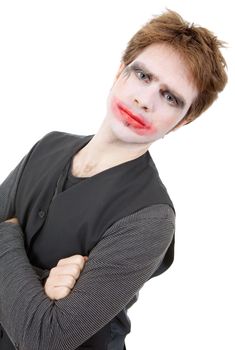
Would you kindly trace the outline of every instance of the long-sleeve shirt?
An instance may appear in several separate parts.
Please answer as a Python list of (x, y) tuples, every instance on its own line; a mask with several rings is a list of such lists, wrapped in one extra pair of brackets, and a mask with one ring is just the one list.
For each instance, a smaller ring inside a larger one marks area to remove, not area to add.
[(125, 307), (130, 307), (136, 295), (160, 264), (173, 237), (175, 226), (175, 216), (171, 207), (163, 204), (151, 205), (117, 221), (106, 231), (99, 242), (92, 250), (81, 274), (70, 294), (66, 297), (57, 301), (50, 300), (45, 293), (42, 281), (43, 271), (31, 265), (24, 248), (24, 233), (19, 225), (4, 221), (15, 216), (14, 203), (17, 187), (25, 161), (25, 156), (0, 186), (0, 322), (15, 346), (21, 350), (58, 350), (75, 349), (82, 344), (116, 316)]

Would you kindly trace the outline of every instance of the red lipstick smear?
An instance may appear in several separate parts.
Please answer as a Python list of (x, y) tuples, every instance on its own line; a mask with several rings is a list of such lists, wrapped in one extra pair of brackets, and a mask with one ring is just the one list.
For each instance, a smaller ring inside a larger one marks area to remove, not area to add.
[(130, 122), (134, 119), (136, 126), (138, 127), (139, 124), (139, 127), (147, 127), (147, 123), (140, 117), (133, 114), (128, 110), (125, 106), (118, 104), (118, 108), (127, 115), (128, 118), (129, 116)]
[(147, 122), (140, 117), (136, 115), (135, 115), (130, 111), (121, 103), (115, 99), (113, 101), (112, 108), (114, 113), (117, 118), (121, 121), (128, 127), (136, 133), (140, 135), (150, 135), (156, 132), (156, 128), (151, 124)]

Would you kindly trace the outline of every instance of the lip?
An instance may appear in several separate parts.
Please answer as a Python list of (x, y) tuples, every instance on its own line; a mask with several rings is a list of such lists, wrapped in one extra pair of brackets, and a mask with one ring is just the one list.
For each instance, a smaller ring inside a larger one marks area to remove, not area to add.
[(122, 105), (124, 104), (117, 103), (118, 108), (122, 111), (123, 111), (129, 116), (137, 122), (144, 128), (147, 128), (151, 125), (141, 116), (133, 114), (126, 106)]

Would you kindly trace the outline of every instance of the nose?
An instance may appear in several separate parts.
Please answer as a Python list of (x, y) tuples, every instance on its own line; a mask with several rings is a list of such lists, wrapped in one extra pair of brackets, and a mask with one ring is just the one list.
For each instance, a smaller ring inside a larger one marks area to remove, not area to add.
[(154, 98), (154, 94), (156, 98), (156, 90), (148, 89), (148, 92), (147, 90), (145, 91), (141, 90), (138, 95), (135, 95), (134, 100), (134, 105), (139, 108), (143, 110), (146, 112), (152, 111), (154, 107), (154, 101), (153, 103)]
[(135, 98), (134, 101), (135, 105), (142, 109), (146, 112), (150, 109), (149, 108), (147, 104), (139, 100), (141, 99), (137, 98), (139, 99)]

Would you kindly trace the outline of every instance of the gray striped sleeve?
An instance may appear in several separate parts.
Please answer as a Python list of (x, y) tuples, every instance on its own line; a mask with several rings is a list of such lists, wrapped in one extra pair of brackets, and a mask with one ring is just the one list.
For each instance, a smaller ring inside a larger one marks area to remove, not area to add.
[[(18, 185), (22, 172), (27, 161), (27, 153), (21, 160), (18, 164), (10, 173), (7, 177), (0, 185), (0, 223), (15, 216), (15, 198)], [(49, 270), (44, 270), (38, 267), (31, 265), (37, 273), (40, 280), (45, 279), (49, 274)]]
[(4, 221), (10, 218), (14, 217), (15, 213), (14, 202), (17, 188), (20, 177), (26, 162), (26, 159), (27, 155), (25, 155), (19, 163), (10, 173), (7, 177), (0, 185), (0, 222)]
[(155, 205), (139, 211), (118, 221), (107, 230), (101, 240), (90, 253), (89, 258), (72, 292), (66, 298), (56, 301), (52, 301), (45, 295), (44, 290), (29, 262), (24, 249), (21, 229), (19, 225), (11, 223), (0, 223), (0, 321), (14, 344), (18, 344), (21, 350), (63, 350), (75, 349), (82, 344), (111, 320), (123, 309), (143, 286), (160, 264), (173, 237), (175, 216), (172, 209), (166, 205)]

